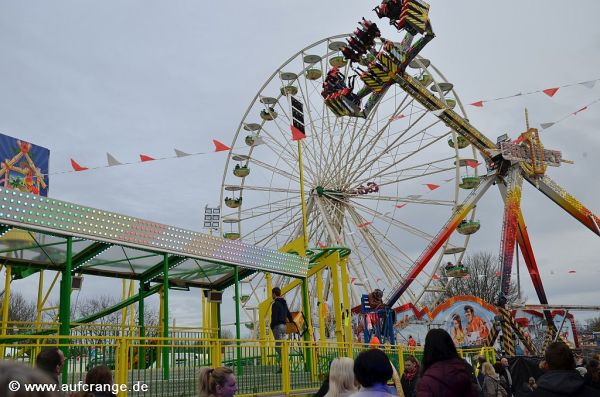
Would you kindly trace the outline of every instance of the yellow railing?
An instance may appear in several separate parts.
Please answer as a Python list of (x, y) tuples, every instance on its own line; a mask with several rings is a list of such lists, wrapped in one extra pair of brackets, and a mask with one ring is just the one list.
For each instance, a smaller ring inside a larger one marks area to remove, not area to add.
[[(197, 396), (197, 371), (202, 366), (230, 366), (234, 371), (237, 378), (240, 396), (300, 394), (314, 392), (327, 374), (330, 362), (336, 357), (351, 355), (355, 357), (360, 351), (370, 349), (370, 345), (355, 343), (349, 345), (344, 343), (326, 342), (284, 341), (281, 346), (281, 360), (274, 346), (257, 340), (229, 340), (191, 337), (163, 338), (142, 338), (131, 336), (74, 335), (63, 338), (69, 342), (61, 346), (56, 335), (43, 336), (11, 335), (0, 342), (5, 347), (6, 359), (16, 360), (33, 365), (37, 352), (46, 347), (64, 347), (67, 352), (63, 384), (74, 385), (84, 380), (86, 371), (97, 365), (107, 365), (114, 370), (114, 383), (128, 386), (130, 391), (119, 391), (119, 396)], [(404, 359), (410, 355), (422, 358), (422, 348), (402, 346), (381, 346), (400, 374), (404, 371)], [(493, 349), (478, 349), (460, 350), (460, 355), (474, 363), (476, 355), (483, 354), (493, 361)], [(308, 351), (312, 360), (304, 360)], [(142, 385), (147, 385), (147, 391), (141, 391)]]

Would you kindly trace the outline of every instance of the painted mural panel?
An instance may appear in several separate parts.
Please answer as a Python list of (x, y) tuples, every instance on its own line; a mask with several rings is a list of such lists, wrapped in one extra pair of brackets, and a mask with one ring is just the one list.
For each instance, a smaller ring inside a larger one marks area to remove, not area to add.
[(0, 134), (0, 185), (9, 188), (16, 189), (20, 191), (44, 196), (48, 196), (49, 181), (48, 177), (49, 163), (49, 149), (29, 143), (6, 135)]

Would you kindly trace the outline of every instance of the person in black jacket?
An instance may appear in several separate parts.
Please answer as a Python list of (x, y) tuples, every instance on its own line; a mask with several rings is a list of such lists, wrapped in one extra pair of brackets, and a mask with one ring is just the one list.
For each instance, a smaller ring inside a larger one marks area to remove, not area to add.
[(287, 303), (283, 297), (281, 297), (281, 289), (275, 286), (272, 290), (272, 296), (273, 300), (271, 310), (271, 316), (270, 327), (273, 333), (273, 336), (276, 341), (275, 349), (281, 363), (281, 344), (279, 341), (284, 339), (286, 334), (286, 319), (293, 323), (293, 318), (288, 308)]
[(416, 386), (418, 378), (419, 368), (419, 363), (417, 359), (413, 356), (408, 356), (405, 360), (405, 369), (402, 375), (401, 379), (401, 383), (402, 387), (405, 397), (416, 397)]
[(598, 397), (598, 391), (585, 384), (584, 380), (581, 376), (575, 369), (575, 362), (573, 354), (570, 348), (563, 342), (554, 342), (547, 347), (545, 354), (545, 358), (549, 370), (537, 379), (538, 388), (529, 395), (531, 397), (558, 397), (562, 396), (579, 397)]

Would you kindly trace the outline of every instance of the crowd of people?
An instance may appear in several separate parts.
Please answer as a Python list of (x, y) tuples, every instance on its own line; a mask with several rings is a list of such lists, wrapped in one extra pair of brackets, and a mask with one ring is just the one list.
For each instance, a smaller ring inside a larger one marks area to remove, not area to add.
[(528, 372), (518, 368), (511, 368), (508, 358), (503, 357), (493, 364), (487, 361), (484, 356), (479, 356), (474, 367), (458, 354), (452, 335), (441, 329), (432, 329), (427, 334), (421, 362), (414, 356), (405, 357), (404, 370), (398, 381), (394, 368), (384, 351), (374, 348), (360, 353), (354, 361), (349, 358), (335, 358), (331, 364), (329, 376), (314, 397), (385, 397), (389, 396), (414, 397), (564, 397), (600, 397), (600, 374), (599, 355), (587, 362), (581, 358), (576, 357), (568, 345), (562, 342), (556, 342), (549, 345), (535, 377)]
[[(422, 360), (410, 355), (404, 360), (404, 372), (399, 376), (383, 349), (373, 348), (363, 351), (354, 359), (346, 357), (335, 358), (330, 365), (329, 373), (315, 397), (387, 397), (391, 396), (414, 397), (600, 397), (600, 354), (587, 360), (575, 355), (568, 345), (562, 342), (555, 342), (549, 345), (539, 366), (537, 378), (518, 368), (510, 366), (507, 358), (503, 357), (493, 365), (480, 355), (474, 367), (460, 357), (450, 334), (443, 329), (431, 329), (426, 336)], [(60, 391), (60, 376), (65, 360), (63, 352), (57, 348), (50, 348), (38, 353), (35, 369), (11, 362), (0, 362), (0, 396), (20, 397), (24, 396), (45, 397), (69, 396), (74, 397), (114, 397), (111, 387), (97, 388), (93, 391), (66, 393)], [(226, 367), (202, 367), (199, 371), (198, 381), (199, 397), (232, 397), (239, 391), (233, 369)], [(85, 385), (113, 385), (111, 368), (105, 366), (98, 366), (90, 369), (85, 378)], [(58, 384), (57, 391), (41, 390), (33, 392), (22, 389), (15, 391), (9, 388), (11, 381), (17, 381), (21, 384)]]

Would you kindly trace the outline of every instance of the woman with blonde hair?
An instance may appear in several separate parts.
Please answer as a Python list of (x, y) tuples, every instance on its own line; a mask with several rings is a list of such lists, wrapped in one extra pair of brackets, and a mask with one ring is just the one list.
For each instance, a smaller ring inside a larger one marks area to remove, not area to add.
[(500, 382), (500, 377), (496, 372), (492, 364), (488, 362), (484, 362), (482, 366), (482, 371), (484, 375), (484, 379), (482, 391), (483, 393), (483, 397), (507, 397), (507, 392)]
[(344, 357), (338, 357), (333, 360), (330, 367), (329, 378), (329, 390), (325, 397), (345, 397), (350, 395), (357, 390), (355, 383), (354, 366), (354, 361), (352, 358)]
[(219, 367), (215, 368), (205, 367), (201, 367), (199, 373), (199, 397), (230, 397), (234, 396), (238, 389), (237, 388), (236, 380), (232, 370), (226, 367)]

